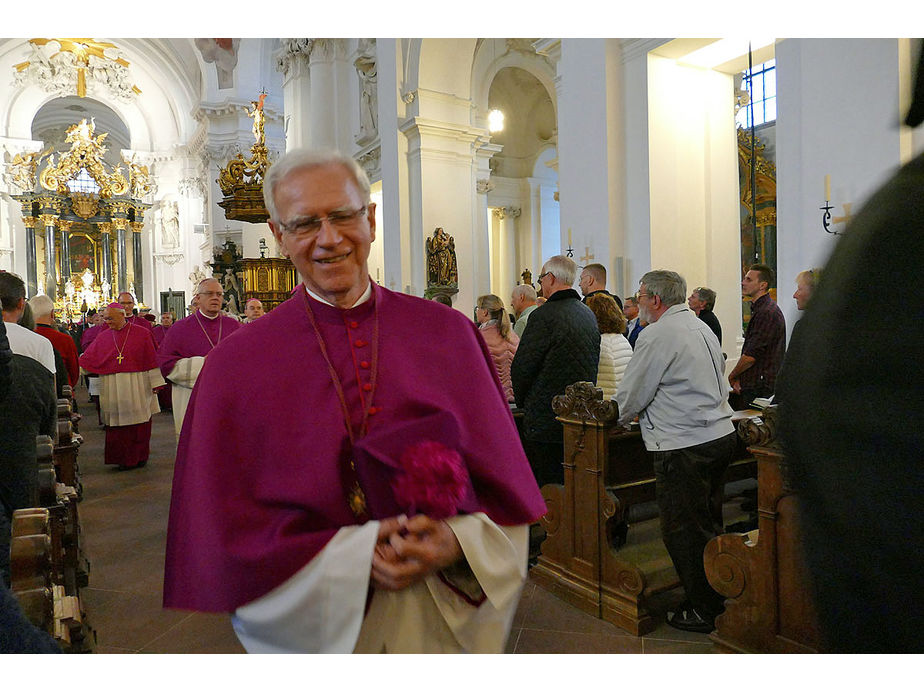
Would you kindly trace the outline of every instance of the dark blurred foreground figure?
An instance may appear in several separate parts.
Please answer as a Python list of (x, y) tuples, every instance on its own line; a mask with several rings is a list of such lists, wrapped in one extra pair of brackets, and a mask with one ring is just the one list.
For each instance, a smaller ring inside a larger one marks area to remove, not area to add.
[[(820, 624), (827, 648), (834, 652), (924, 652), (924, 553), (924, 430), (919, 421), (924, 403), (924, 370), (917, 361), (924, 353), (924, 304), (916, 291), (904, 283), (918, 274), (924, 258), (924, 154), (906, 165), (871, 198), (852, 222), (832, 255), (800, 323), (800, 337), (791, 344), (780, 385), (783, 440), (801, 502), (807, 562), (814, 581)], [(890, 314), (901, 327), (879, 331), (874, 338), (856, 324), (856, 307), (886, 289)], [(919, 60), (914, 102), (905, 123), (917, 127), (924, 119), (924, 64)]]

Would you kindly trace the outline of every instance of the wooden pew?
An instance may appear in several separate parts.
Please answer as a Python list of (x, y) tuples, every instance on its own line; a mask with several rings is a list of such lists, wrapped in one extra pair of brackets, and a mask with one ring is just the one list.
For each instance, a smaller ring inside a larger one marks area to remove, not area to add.
[(726, 611), (716, 619), (716, 629), (710, 637), (721, 649), (731, 652), (760, 653), (808, 653), (821, 651), (818, 625), (803, 557), (796, 496), (793, 492), (790, 471), (776, 439), (777, 423), (777, 407), (771, 407), (758, 416), (739, 423), (738, 432), (758, 461), (758, 529), (746, 534), (723, 534), (710, 541), (704, 553), (704, 564), (709, 582), (726, 600)]
[[(57, 438), (54, 449), (54, 462), (57, 479), (61, 483), (74, 488), (78, 495), (78, 499), (82, 499), (82, 485), (80, 481), (77, 460), (78, 449), (83, 440), (77, 431), (77, 425), (81, 416), (73, 412), (72, 399), (68, 397), (57, 400)], [(65, 393), (69, 394), (70, 386), (65, 386)]]
[[(540, 521), (547, 534), (536, 564), (529, 573), (533, 580), (569, 603), (597, 617), (613, 623), (634, 635), (642, 635), (654, 629), (657, 624), (647, 608), (651, 596), (680, 586), (677, 576), (654, 522), (640, 528), (626, 541), (626, 523), (631, 506), (655, 500), (655, 473), (638, 431), (616, 431), (617, 409), (615, 402), (602, 400), (602, 391), (591, 383), (581, 382), (568, 387), (565, 394), (554, 399), (553, 408), (564, 428), (564, 485), (547, 485), (541, 489), (549, 511)], [(743, 448), (739, 457), (729, 470), (728, 480), (754, 475), (754, 461)]]
[(90, 631), (80, 604), (79, 589), (87, 585), (89, 566), (80, 549), (76, 491), (56, 480), (54, 460), (55, 450), (50, 436), (38, 436), (37, 448), (39, 487), (37, 492), (39, 507), (15, 510), (13, 517), (11, 539), (11, 588), (30, 621), (56, 637), (64, 650), (70, 652), (88, 652)]

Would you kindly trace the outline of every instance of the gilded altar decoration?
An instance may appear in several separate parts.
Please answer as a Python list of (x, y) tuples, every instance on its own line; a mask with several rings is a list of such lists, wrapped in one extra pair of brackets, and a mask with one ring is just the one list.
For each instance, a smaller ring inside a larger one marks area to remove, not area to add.
[(126, 160), (123, 155), (122, 160), (126, 165), (129, 173), (129, 180), (130, 196), (136, 199), (140, 199), (148, 195), (153, 191), (153, 187), (148, 166), (135, 163), (136, 156), (133, 154), (131, 158)]
[(10, 162), (9, 167), (11, 182), (24, 192), (34, 190), (37, 178), (37, 166), (52, 150), (50, 147), (41, 152), (27, 152), (17, 153)]
[[(151, 205), (139, 199), (151, 191), (151, 181), (146, 167), (124, 158), (128, 172), (105, 161), (107, 133), (96, 134), (94, 121), (84, 119), (66, 129), (66, 141), (71, 150), (64, 152), (32, 152), (19, 154), (9, 163), (8, 180), (15, 182), (22, 192), (10, 196), (19, 203), (26, 232), (26, 281), (28, 294), (34, 294), (40, 291), (59, 302), (86, 290), (106, 296), (137, 287), (137, 304), (143, 305), (144, 272), (142, 235), (144, 215)], [(60, 305), (63, 315), (75, 316), (74, 305), (83, 313), (95, 304), (88, 296)], [(94, 283), (92, 287), (84, 283), (85, 271)], [(39, 241), (44, 250), (36, 254)]]
[(36, 38), (29, 41), (31, 52), (29, 59), (14, 66), (16, 71), (15, 84), (21, 86), (32, 83), (39, 85), (45, 91), (61, 96), (76, 95), (82, 98), (89, 92), (100, 92), (123, 101), (129, 101), (142, 92), (137, 86), (132, 84), (128, 71), (130, 63), (122, 57), (121, 51), (115, 44), (103, 42), (88, 38)]
[(108, 149), (103, 143), (109, 133), (103, 133), (94, 137), (95, 121), (92, 117), (89, 123), (84, 119), (66, 130), (66, 142), (71, 144), (71, 150), (61, 156), (59, 163), (55, 166), (53, 153), (48, 165), (42, 172), (39, 179), (43, 188), (66, 196), (69, 192), (67, 183), (78, 175), (85, 168), (99, 186), (98, 196), (103, 199), (123, 195), (129, 191), (129, 183), (122, 174), (121, 167), (117, 167), (111, 174), (106, 172), (107, 165), (101, 159)]
[(262, 186), (265, 173), (269, 165), (267, 149), (265, 143), (265, 124), (264, 101), (267, 94), (261, 93), (258, 101), (251, 101), (251, 109), (246, 111), (253, 120), (253, 131), (255, 142), (251, 149), (251, 157), (245, 160), (244, 155), (240, 153), (221, 170), (217, 181), (224, 197), (218, 204), (225, 210), (226, 219), (260, 223), (265, 222), (269, 216), (264, 203)]

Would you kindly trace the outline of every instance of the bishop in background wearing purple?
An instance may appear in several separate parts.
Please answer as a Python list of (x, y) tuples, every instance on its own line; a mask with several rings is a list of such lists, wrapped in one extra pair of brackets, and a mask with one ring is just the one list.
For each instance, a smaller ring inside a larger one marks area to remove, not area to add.
[(526, 576), (528, 526), (546, 512), (487, 349), (471, 319), (441, 304), (387, 290), (370, 280), (367, 262), (376, 229), (368, 179), (358, 163), (337, 153), (295, 150), (272, 165), (263, 184), (271, 228), (283, 253), (292, 260), (303, 282), (290, 299), (223, 340), (207, 356), (191, 398), (178, 448), (168, 532), (164, 596), (165, 607), (231, 613), (234, 629), (248, 652), (502, 652)]

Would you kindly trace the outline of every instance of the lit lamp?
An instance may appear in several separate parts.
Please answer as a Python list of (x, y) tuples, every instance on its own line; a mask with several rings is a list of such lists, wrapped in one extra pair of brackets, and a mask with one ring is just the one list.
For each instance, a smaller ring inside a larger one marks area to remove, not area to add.
[(493, 133), (502, 131), (504, 126), (504, 116), (503, 112), (497, 109), (492, 109), (488, 114), (488, 130)]

